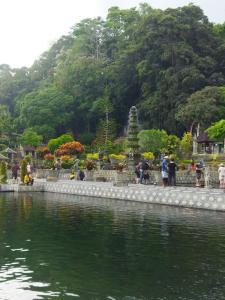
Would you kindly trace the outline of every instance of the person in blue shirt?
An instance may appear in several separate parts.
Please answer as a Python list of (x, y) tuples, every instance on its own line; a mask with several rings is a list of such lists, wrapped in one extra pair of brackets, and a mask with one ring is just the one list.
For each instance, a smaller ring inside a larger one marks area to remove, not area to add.
[(168, 186), (168, 161), (169, 157), (168, 156), (164, 156), (161, 167), (161, 173), (163, 182), (163, 186), (165, 187)]

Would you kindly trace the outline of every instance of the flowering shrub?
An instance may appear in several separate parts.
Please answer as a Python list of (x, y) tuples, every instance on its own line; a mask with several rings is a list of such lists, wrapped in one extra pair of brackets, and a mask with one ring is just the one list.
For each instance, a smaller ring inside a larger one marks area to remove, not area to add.
[(44, 159), (42, 168), (47, 169), (52, 169), (54, 165), (54, 161), (52, 160), (45, 160)]
[(61, 167), (64, 169), (71, 169), (73, 165), (73, 160), (66, 160), (61, 163)]
[(50, 151), (47, 146), (40, 146), (36, 148), (36, 152), (38, 157), (42, 159), (43, 159), (46, 154), (50, 153)]
[(54, 155), (50, 153), (46, 154), (45, 153), (44, 159), (49, 161), (53, 161), (54, 159)]
[(64, 155), (60, 157), (61, 163), (61, 167), (64, 169), (70, 169), (74, 164), (74, 158), (72, 156), (68, 155)]
[(84, 147), (80, 142), (74, 141), (73, 142), (69, 142), (62, 145), (55, 151), (55, 155), (58, 156), (69, 155), (73, 155), (81, 153), (84, 151)]
[(142, 155), (145, 159), (152, 160), (155, 158), (154, 154), (151, 152), (144, 152)]
[(60, 157), (61, 162), (62, 161), (66, 161), (73, 160), (73, 157), (69, 155), (64, 155)]
[(88, 153), (87, 155), (87, 159), (90, 160), (98, 160), (99, 156), (99, 154), (97, 153)]
[(121, 172), (122, 172), (123, 168), (124, 169), (126, 165), (122, 163), (118, 163), (115, 167), (115, 169)]
[(111, 154), (110, 153), (109, 158), (122, 161), (123, 160), (127, 157), (126, 156), (121, 154), (116, 155), (118, 154)]
[(95, 168), (95, 163), (91, 160), (86, 160), (85, 163), (85, 167), (87, 170), (91, 170)]

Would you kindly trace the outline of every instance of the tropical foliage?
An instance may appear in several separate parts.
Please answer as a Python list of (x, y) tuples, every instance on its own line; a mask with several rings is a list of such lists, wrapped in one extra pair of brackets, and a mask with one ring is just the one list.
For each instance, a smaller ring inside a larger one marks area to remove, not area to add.
[(207, 132), (210, 138), (213, 139), (217, 140), (218, 141), (223, 141), (225, 138), (225, 120), (223, 120), (225, 119), (221, 120), (215, 123), (207, 129)]
[(43, 137), (35, 132), (32, 128), (28, 128), (26, 129), (25, 129), (20, 139), (21, 144), (23, 145), (27, 145), (31, 146), (36, 147), (40, 145), (43, 139)]
[(145, 152), (141, 155), (146, 159), (149, 160), (153, 160), (155, 157), (153, 153), (151, 152)]
[[(4, 64), (0, 66), (0, 106), (0, 125), (1, 143), (6, 144), (11, 140), (10, 134), (20, 135), (29, 128), (42, 137), (44, 143), (66, 132), (72, 132), (76, 139), (94, 146), (97, 150), (99, 145), (110, 153), (114, 137), (123, 135), (127, 126), (127, 118), (130, 107), (136, 105), (139, 112), (139, 120), (143, 130), (151, 128), (167, 131), (170, 136), (175, 134), (180, 137), (191, 128), (192, 123), (197, 120), (205, 130), (213, 122), (225, 119), (225, 33), (224, 24), (212, 24), (199, 7), (192, 4), (179, 8), (162, 10), (153, 8), (147, 4), (141, 4), (138, 8), (122, 9), (115, 7), (110, 8), (105, 20), (100, 18), (86, 19), (74, 25), (69, 34), (60, 38), (29, 68), (13, 68)], [(162, 140), (158, 146), (156, 142), (151, 145), (142, 142), (146, 135), (142, 132), (140, 142), (143, 151), (156, 153), (156, 145), (161, 150), (167, 145), (161, 131)], [(51, 142), (49, 148), (52, 153), (61, 145)], [(172, 147), (178, 147), (178, 140), (172, 137)]]
[(73, 140), (73, 139), (72, 135), (68, 134), (62, 134), (62, 135), (54, 139), (51, 139), (48, 143), (48, 149), (52, 152), (50, 153), (54, 153), (56, 149), (58, 149), (61, 145), (66, 143), (68, 142), (72, 142)]
[(7, 182), (7, 169), (6, 164), (3, 160), (0, 164), (0, 183), (4, 183), (3, 184)]

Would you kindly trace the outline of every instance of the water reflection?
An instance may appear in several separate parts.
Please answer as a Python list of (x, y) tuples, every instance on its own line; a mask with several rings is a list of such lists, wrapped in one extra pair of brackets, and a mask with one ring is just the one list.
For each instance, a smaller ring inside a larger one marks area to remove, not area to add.
[[(1, 267), (0, 272), (0, 299), (7, 299), (20, 300), (44, 299), (43, 296), (54, 297), (59, 296), (59, 293), (56, 292), (35, 290), (35, 289), (46, 288), (51, 285), (48, 283), (36, 282), (32, 281), (32, 275), (33, 271), (32, 271), (24, 264), (25, 258), (18, 258), (13, 262), (7, 263)], [(19, 262), (22, 260), (23, 264)]]
[(112, 200), (37, 193), (28, 195), (1, 195), (0, 204), (0, 299), (18, 300), (45, 299), (55, 298), (64, 300), (78, 298), (87, 300), (92, 299), (100, 299), (118, 300), (122, 299), (155, 300), (223, 299), (225, 291), (224, 285), (225, 277), (225, 214), (221, 213), (136, 203)]

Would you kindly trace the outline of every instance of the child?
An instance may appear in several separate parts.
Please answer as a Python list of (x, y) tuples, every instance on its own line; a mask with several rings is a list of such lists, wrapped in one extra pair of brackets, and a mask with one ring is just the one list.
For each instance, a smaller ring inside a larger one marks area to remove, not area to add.
[(26, 174), (24, 178), (24, 183), (27, 185), (31, 185), (32, 187), (34, 180), (30, 174)]
[(70, 174), (70, 180), (73, 180), (75, 177), (75, 172), (72, 170)]

